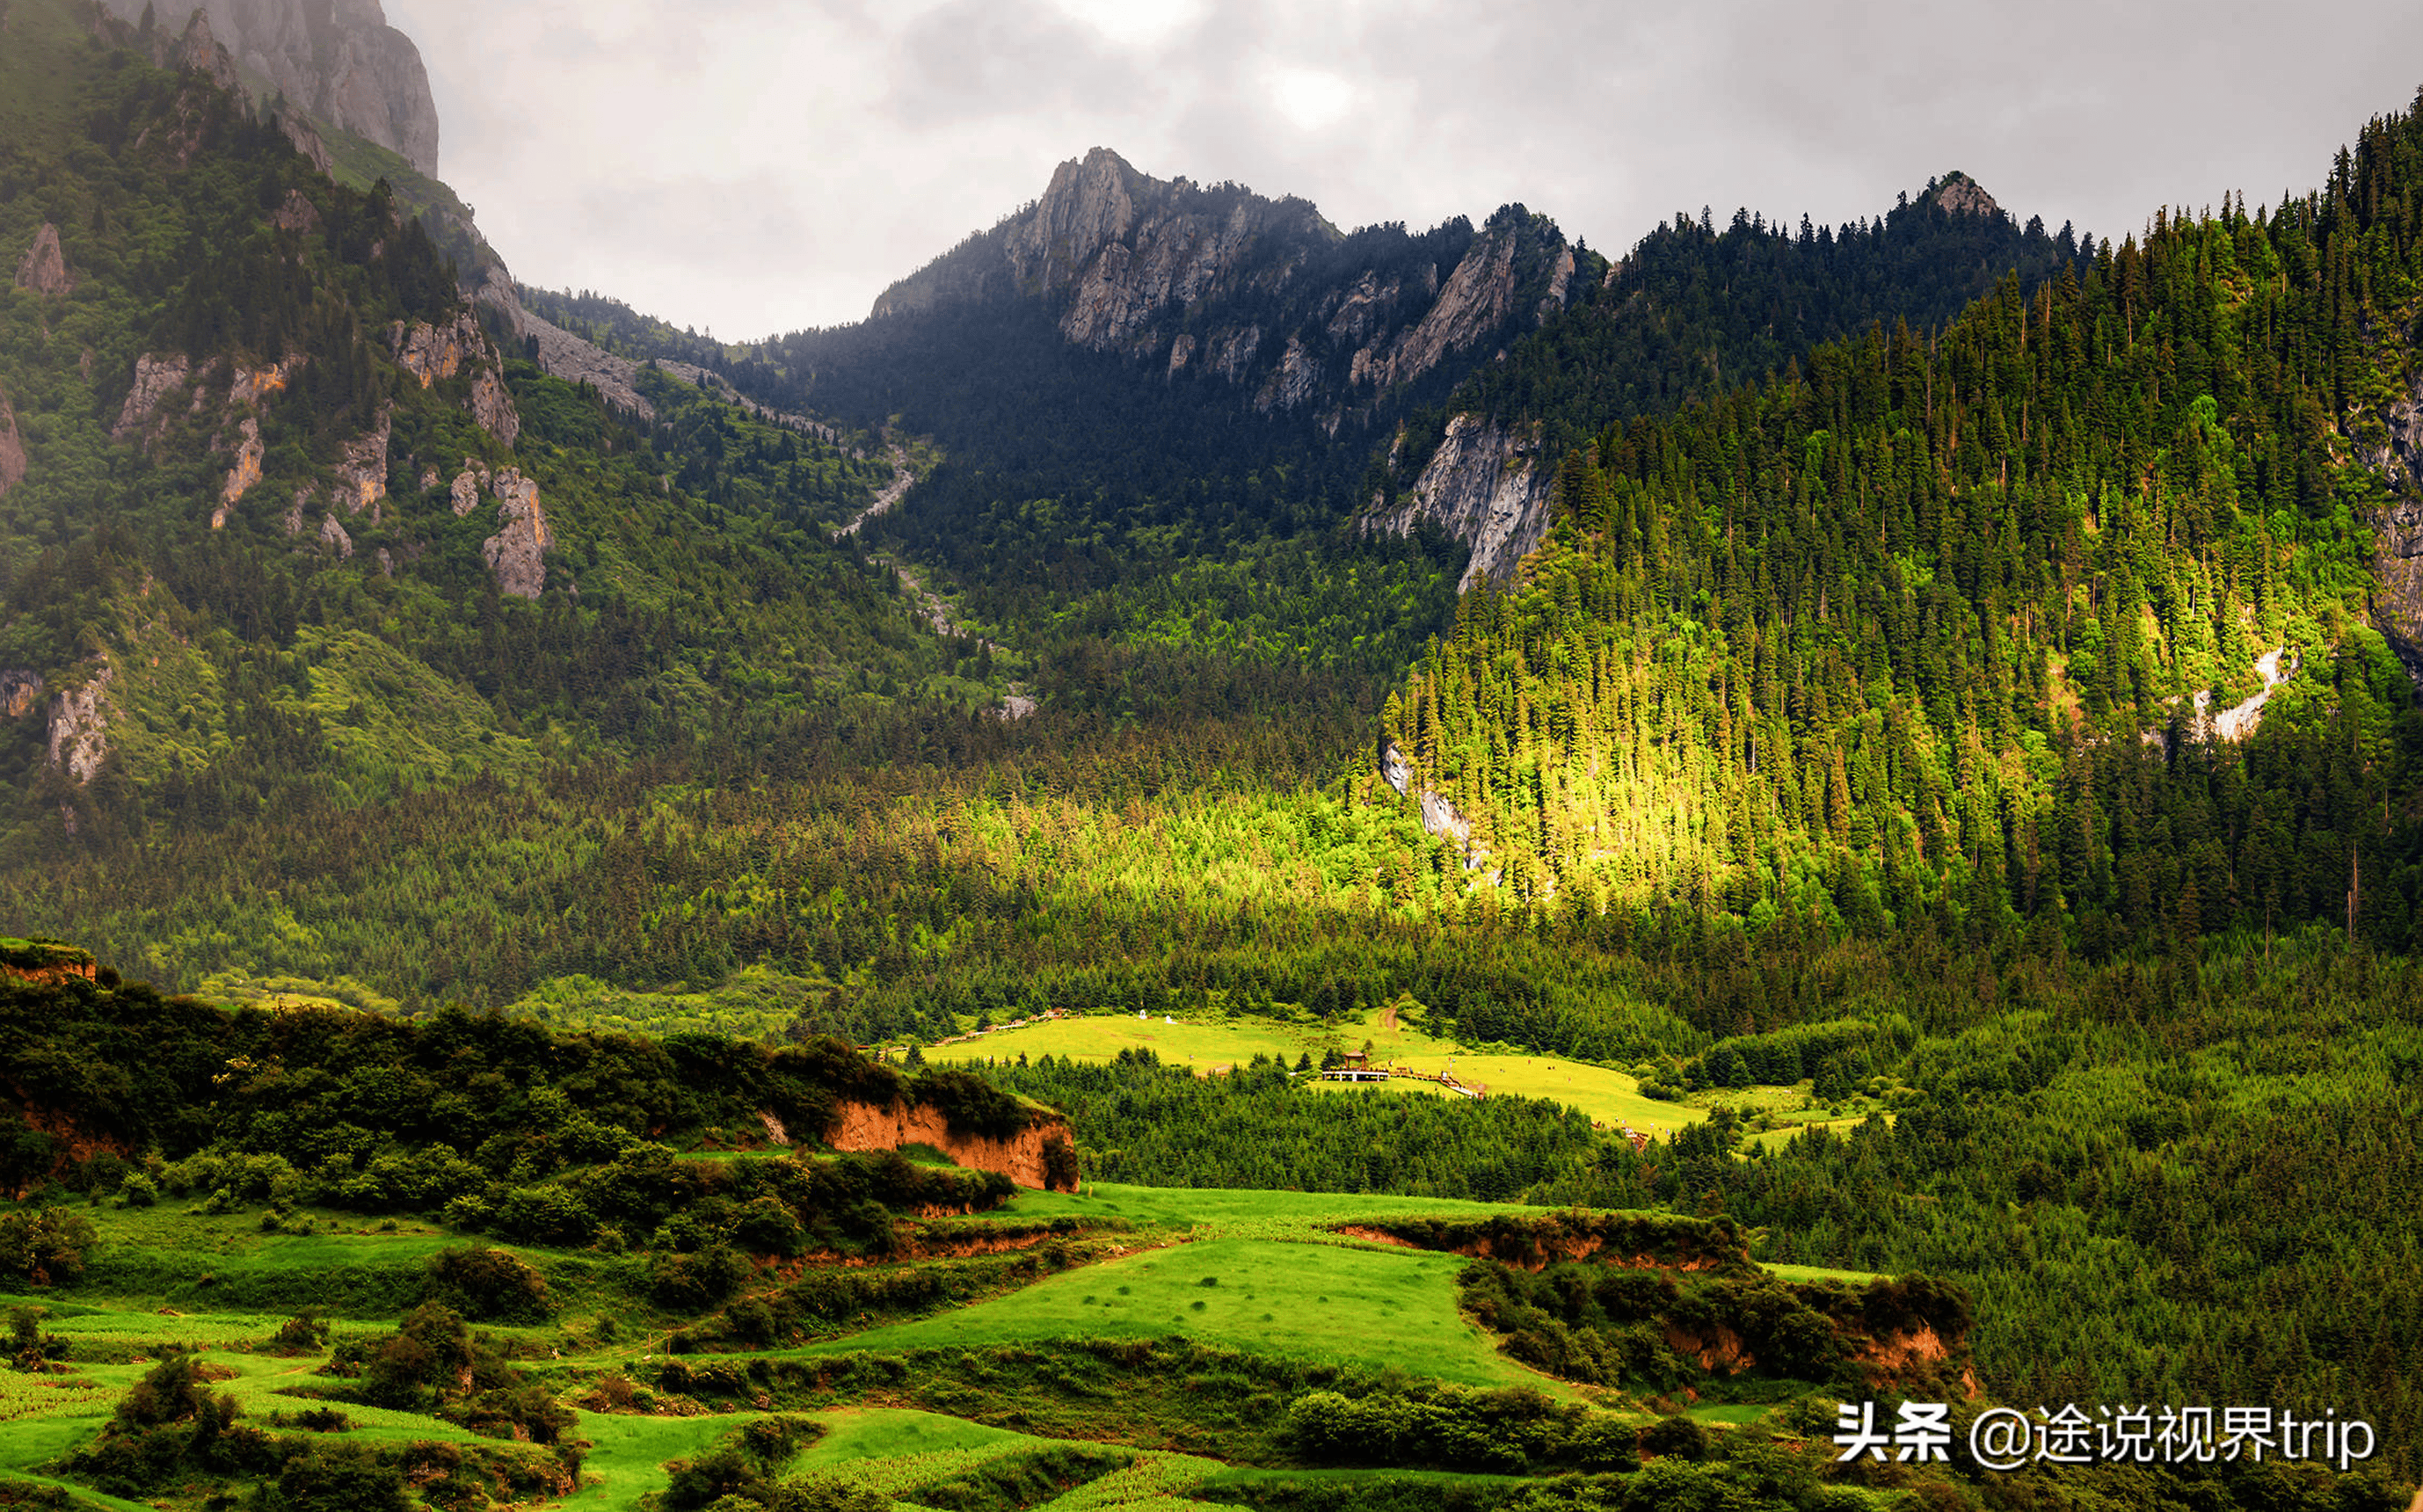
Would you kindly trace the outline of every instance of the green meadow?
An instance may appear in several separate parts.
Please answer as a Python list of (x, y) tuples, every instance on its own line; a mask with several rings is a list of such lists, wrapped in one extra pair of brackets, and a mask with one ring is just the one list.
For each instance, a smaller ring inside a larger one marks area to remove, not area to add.
[[(1226, 1073), (1260, 1054), (1293, 1065), (1308, 1054), (1317, 1063), (1327, 1049), (1359, 1050), (1369, 1044), (1373, 1063), (1434, 1076), (1450, 1072), (1461, 1083), (1492, 1093), (1552, 1100), (1576, 1109), (1600, 1123), (1661, 1136), (1708, 1117), (1708, 1109), (1641, 1096), (1638, 1079), (1624, 1072), (1557, 1056), (1475, 1052), (1450, 1039), (1437, 1038), (1378, 1012), (1330, 1026), (1254, 1017), (1198, 1014), (1071, 1016), (1001, 1030), (923, 1052), (930, 1062), (972, 1063), (1046, 1055), (1093, 1063), (1112, 1062), (1123, 1051), (1150, 1050), (1165, 1064), (1184, 1064), (1204, 1075)], [(1436, 1083), (1411, 1079), (1374, 1084), (1321, 1083), (1307, 1082), (1324, 1091), (1356, 1090), (1375, 1084), (1387, 1090), (1446, 1095)]]

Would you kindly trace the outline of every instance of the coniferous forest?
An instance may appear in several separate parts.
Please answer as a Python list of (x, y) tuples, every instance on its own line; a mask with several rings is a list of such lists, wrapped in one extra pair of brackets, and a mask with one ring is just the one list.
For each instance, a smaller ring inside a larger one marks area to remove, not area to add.
[[(2402, 1507), (2423, 1472), (2423, 611), (2409, 556), (2423, 454), (2423, 102), (2376, 118), (2301, 192), (2050, 233), (1955, 172), (1851, 225), (1684, 213), (1610, 259), (1523, 205), (1426, 230), (1333, 228), (1307, 204), (1101, 166), (1154, 213), (1259, 228), (1145, 340), (1079, 342), (1069, 288), (1012, 276), (1018, 216), (904, 279), (860, 325), (721, 343), (600, 295), (515, 287), (445, 186), (214, 59), (195, 30), (57, 0), (0, 0), (0, 1504), (453, 1508), (572, 1501), (645, 1510), (1104, 1506)], [(2368, 1422), (2379, 1450), (2363, 1467), (1842, 1463), (1828, 1436), (1860, 1401), (2016, 1407), (2254, 1406)], [(1546, 480), (1538, 549), (1458, 591), (1474, 543), (1433, 516), (1392, 529), (1455, 423), (1509, 434)], [(1419, 1083), (1320, 1085), (1367, 1054)], [(1421, 310), (1481, 281), (1461, 323)]]

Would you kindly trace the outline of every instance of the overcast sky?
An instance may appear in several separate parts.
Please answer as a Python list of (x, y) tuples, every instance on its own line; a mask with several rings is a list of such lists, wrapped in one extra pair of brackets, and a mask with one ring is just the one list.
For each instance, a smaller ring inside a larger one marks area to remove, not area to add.
[(2314, 8), (2210, 0), (2040, 0), (2032, 4), (1829, 5), (1800, 0), (1541, 0), (1303, 4), (1225, 0), (386, 0), (389, 19), (420, 45), (442, 116), (442, 171), (525, 283), (600, 290), (664, 318), (732, 339), (860, 319), (884, 286), (1039, 195), (1056, 163), (1104, 144), (1147, 172), (1306, 197), (1341, 228), (1396, 219), (1418, 228), (1517, 199), (1611, 255), (1680, 209), (1850, 221), (1951, 168), (1966, 170), (2017, 215), (2114, 236), (2141, 228), (2161, 202), (2203, 207), (2229, 189), (2268, 200), (2315, 183), (2367, 117), (2406, 107), (2423, 80), (2423, 6), (2401, 0)]

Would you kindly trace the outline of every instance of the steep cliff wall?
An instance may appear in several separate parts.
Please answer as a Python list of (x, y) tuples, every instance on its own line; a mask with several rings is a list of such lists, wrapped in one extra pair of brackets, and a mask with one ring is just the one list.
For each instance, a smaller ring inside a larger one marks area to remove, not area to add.
[[(423, 60), (410, 39), (388, 24), (378, 0), (207, 0), (213, 33), (231, 55), (245, 83), (263, 93), (279, 92), (310, 115), (398, 152), (421, 172), (435, 177), (438, 170), (439, 124)], [(158, 31), (181, 31), (198, 7), (197, 0), (150, 0)], [(111, 11), (128, 23), (138, 22), (147, 0), (106, 0)]]
[(1167, 381), (1222, 380), (1261, 414), (1309, 411), (1334, 435), (1350, 417), (1367, 417), (1394, 393), (1454, 362), (1467, 367), (1562, 307), (1575, 264), (1573, 253), (1552, 223), (1508, 206), (1478, 232), (1461, 219), (1419, 237), (1387, 227), (1345, 235), (1305, 201), (1150, 177), (1100, 147), (1059, 166), (1037, 202), (888, 289), (875, 303), (869, 320), (946, 311), (951, 306), (1021, 297), (1045, 301), (1069, 343), (1147, 360)]
[(2419, 685), (2423, 685), (2423, 378), (2418, 378), (2410, 389), (2377, 417), (2384, 430), (2380, 444), (2365, 449), (2362, 460), (2381, 473), (2392, 490), (2392, 501), (2374, 518), (2376, 587), (2372, 599), (2372, 618)]
[(1519, 560), (1539, 544), (1548, 522), (1553, 471), (1540, 456), (1537, 439), (1469, 413), (1451, 417), (1443, 440), (1417, 480), (1406, 500), (1373, 513), (1372, 526), (1404, 535), (1422, 520), (1435, 521), (1450, 537), (1471, 543), (1472, 555), (1459, 586), (1460, 592), (1480, 581), (1503, 582), (1511, 578)]
[(1065, 1173), (1054, 1179), (1051, 1145), (1069, 1143), (1067, 1125), (1054, 1122), (1038, 1123), (1006, 1140), (952, 1132), (941, 1109), (895, 1103), (881, 1105), (854, 1101), (841, 1103), (824, 1139), (835, 1150), (849, 1152), (890, 1150), (911, 1143), (928, 1143), (965, 1168), (1001, 1173), (1021, 1186), (1040, 1189), (1073, 1189), (1073, 1179)]

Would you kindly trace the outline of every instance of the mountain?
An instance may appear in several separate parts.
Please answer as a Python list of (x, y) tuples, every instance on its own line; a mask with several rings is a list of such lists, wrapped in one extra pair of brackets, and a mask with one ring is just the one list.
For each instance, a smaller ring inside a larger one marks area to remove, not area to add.
[(438, 172), (439, 123), (424, 64), (412, 39), (388, 24), (378, 0), (219, 0), (206, 8), (196, 0), (104, 0), (112, 13), (128, 23), (181, 33), (196, 13), (206, 14), (209, 33), (227, 48), (245, 88), (263, 96), (281, 96), (323, 126), (349, 133), (400, 155), (420, 173), (434, 178)]
[(898, 472), (892, 457), (763, 418), (659, 372), (640, 375), (648, 415), (625, 425), (594, 390), (546, 377), (481, 324), (423, 219), (405, 213), (388, 181), (351, 188), (301, 149), (315, 134), (265, 114), (198, 12), (172, 44), (155, 24), (145, 66), (141, 26), (20, 0), (0, 68), (0, 175), (40, 190), (0, 201), (0, 243), (16, 276), (0, 307), (0, 545), (7, 581), (0, 632), (19, 847), (219, 824), (244, 812), (486, 779), (551, 760), (664, 748), (709, 737), (769, 740), (822, 701), (890, 701), (886, 685), (990, 704), (974, 648), (935, 634), (887, 570), (829, 534)]
[(2423, 115), (2376, 119), (2319, 191), (2261, 210), (2169, 215), (2028, 293), (2014, 275), (1938, 334), (1878, 330), (1817, 348), (1783, 373), (1658, 417), (1609, 421), (1560, 469), (1553, 528), (1507, 591), (1474, 598), (1392, 701), (1387, 729), (1417, 788), (1517, 895), (1634, 921), (1677, 906), (1761, 921), (1805, 910), (1831, 928), (1881, 931), (1924, 917), (1947, 930), (2072, 938), (2094, 955), (2222, 932), (2336, 924), (2386, 951), (2413, 950), (2423, 923), (2423, 715), (2416, 710), (2412, 612), (2413, 418), (2419, 386), (2406, 350), (2422, 267)]

